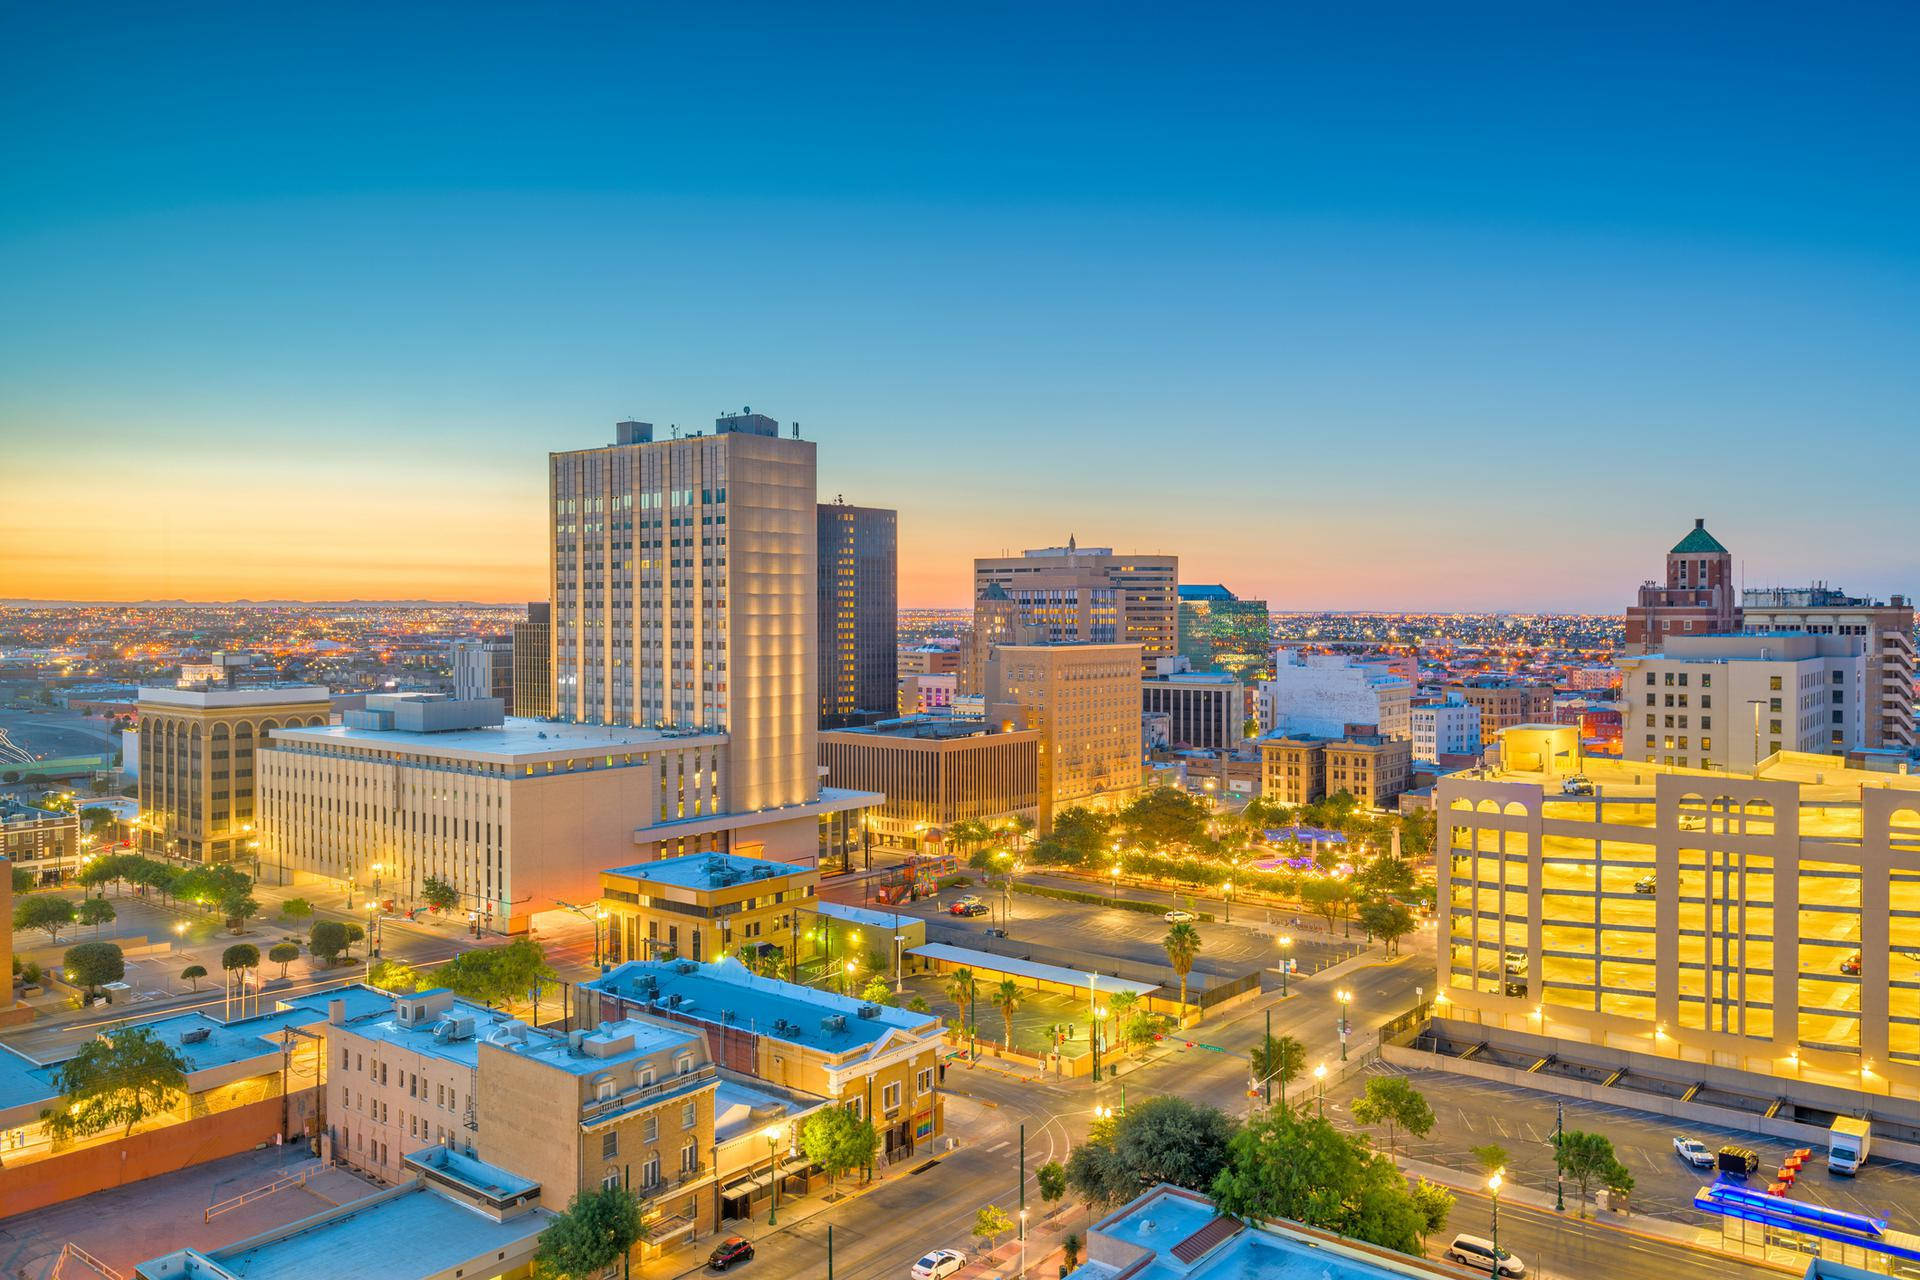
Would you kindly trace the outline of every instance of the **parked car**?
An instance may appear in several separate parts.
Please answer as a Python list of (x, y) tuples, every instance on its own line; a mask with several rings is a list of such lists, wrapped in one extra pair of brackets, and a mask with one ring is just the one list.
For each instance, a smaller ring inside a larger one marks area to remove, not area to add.
[(1678, 830), (1692, 832), (1704, 832), (1707, 828), (1707, 822), (1705, 817), (1700, 815), (1690, 815), (1682, 813), (1678, 820)]
[(1192, 923), (1196, 918), (1194, 913), (1183, 909), (1174, 909), (1165, 913), (1164, 918), (1168, 923)]
[(1856, 950), (1840, 962), (1839, 969), (1843, 974), (1852, 975), (1860, 975), (1862, 962), (1862, 953)]
[(912, 1280), (941, 1280), (954, 1275), (966, 1266), (966, 1257), (961, 1251), (950, 1249), (936, 1249), (923, 1257), (915, 1264), (910, 1273)]
[(1652, 873), (1637, 880), (1633, 886), (1636, 894), (1651, 895), (1656, 892), (1657, 884), (1656, 878)]
[(1731, 1145), (1721, 1147), (1716, 1155), (1717, 1167), (1722, 1173), (1743, 1178), (1755, 1173), (1760, 1165), (1758, 1155), (1752, 1149)]
[(1673, 1148), (1677, 1156), (1696, 1168), (1713, 1168), (1716, 1162), (1715, 1155), (1703, 1143), (1691, 1137), (1683, 1136), (1675, 1136), (1672, 1140)]
[(1525, 1275), (1525, 1267), (1521, 1260), (1505, 1249), (1496, 1250), (1491, 1241), (1474, 1235), (1462, 1234), (1456, 1236), (1444, 1256), (1465, 1266), (1487, 1270), (1492, 1274), (1510, 1277), (1521, 1277)]
[(989, 905), (979, 900), (955, 905), (949, 909), (952, 914), (968, 918), (990, 914), (991, 910)]
[(1564, 779), (1562, 785), (1563, 795), (1574, 796), (1595, 796), (1595, 786), (1585, 775), (1573, 775)]
[(1528, 957), (1526, 951), (1510, 950), (1504, 954), (1504, 968), (1506, 973), (1514, 975), (1523, 975), (1527, 972), (1528, 964)]
[(1524, 977), (1518, 978), (1510, 976), (1503, 981), (1503, 995), (1512, 998), (1526, 998), (1529, 989), (1528, 984)]
[(715, 1247), (710, 1256), (708, 1266), (712, 1271), (727, 1271), (733, 1265), (751, 1260), (754, 1255), (754, 1247), (751, 1242), (738, 1235), (732, 1235), (724, 1239)]

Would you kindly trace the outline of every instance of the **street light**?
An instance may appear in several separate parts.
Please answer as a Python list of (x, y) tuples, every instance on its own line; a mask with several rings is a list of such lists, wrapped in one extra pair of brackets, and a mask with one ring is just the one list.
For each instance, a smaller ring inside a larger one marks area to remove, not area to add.
[(1225, 923), (1231, 923), (1231, 902), (1233, 887), (1231, 880), (1222, 883), (1222, 891), (1225, 902)]
[(1341, 1008), (1339, 1027), (1341, 1046), (1341, 1061), (1346, 1061), (1348, 1057), (1348, 1038), (1350, 1031), (1349, 1009), (1353, 996), (1351, 990), (1341, 989), (1335, 992), (1335, 997)]
[(1283, 999), (1288, 995), (1288, 973), (1290, 966), (1290, 952), (1293, 942), (1291, 935), (1282, 935), (1277, 940), (1281, 953), (1282, 989)]
[(768, 1227), (774, 1227), (777, 1223), (778, 1177), (776, 1155), (778, 1142), (783, 1133), (778, 1125), (771, 1125), (761, 1132), (769, 1147), (769, 1162), (770, 1196)]
[(1117, 861), (1111, 868), (1111, 884), (1110, 903), (1117, 906), (1117, 888), (1121, 870), (1121, 865)]
[(1499, 1192), (1503, 1182), (1503, 1169), (1497, 1169), (1489, 1176), (1487, 1184), (1491, 1196), (1492, 1214), (1492, 1241), (1494, 1257), (1494, 1270), (1497, 1274), (1500, 1270), (1499, 1262), (1500, 1252), (1498, 1243), (1499, 1223)]
[(1324, 1083), (1327, 1073), (1327, 1069), (1324, 1063), (1316, 1065), (1313, 1073), (1317, 1086), (1317, 1092), (1318, 1112), (1320, 1117), (1324, 1119)]
[(843, 995), (850, 994), (852, 978), (857, 968), (857, 962), (852, 959), (847, 959), (844, 964), (845, 977), (843, 981)]
[(1108, 1015), (1108, 1008), (1103, 1005), (1095, 1005), (1093, 1012), (1092, 1036), (1093, 1064), (1093, 1081), (1097, 1084), (1101, 1077), (1101, 1067), (1100, 1058), (1103, 1022)]

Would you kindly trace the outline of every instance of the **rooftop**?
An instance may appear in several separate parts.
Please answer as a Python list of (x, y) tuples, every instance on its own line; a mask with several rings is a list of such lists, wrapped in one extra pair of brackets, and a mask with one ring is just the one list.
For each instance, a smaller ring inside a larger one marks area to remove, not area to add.
[(866, 1002), (798, 984), (753, 975), (734, 958), (706, 964), (688, 961), (630, 961), (582, 985), (631, 1002), (649, 1002), (663, 1014), (699, 1022), (729, 1025), (757, 1035), (803, 1045), (834, 1055), (869, 1049), (897, 1034), (917, 1037), (940, 1032), (940, 1022), (931, 1015)]
[(608, 869), (601, 874), (616, 876), (684, 889), (709, 891), (759, 881), (812, 874), (812, 868), (789, 863), (722, 853), (699, 853)]
[(1031, 979), (1059, 984), (1071, 988), (1088, 986), (1099, 992), (1131, 992), (1144, 995), (1158, 988), (1154, 983), (1134, 981), (1103, 974), (1094, 974), (1074, 969), (942, 943), (930, 943), (909, 949), (908, 955), (967, 966), (982, 971), (1022, 976)]
[(1235, 601), (1239, 598), (1221, 584), (1181, 584), (1176, 588), (1179, 600)]
[(362, 728), (338, 724), (273, 730), (275, 745), (289, 743), (393, 748), (416, 754), (511, 765), (644, 748), (725, 742), (725, 734), (591, 725), (508, 717), (501, 726), (436, 732)]
[(1725, 554), (1727, 549), (1704, 529), (1704, 518), (1696, 518), (1693, 529), (1674, 546), (1669, 554)]
[[(855, 734), (863, 737), (945, 741), (992, 736), (1007, 736), (999, 727), (980, 719), (948, 716), (918, 715), (880, 721), (872, 725), (821, 731), (825, 734)], [(1038, 731), (1014, 731), (1036, 735)]]
[(461, 1191), (497, 1204), (528, 1195), (539, 1190), (538, 1183), (494, 1166), (452, 1147), (432, 1146), (405, 1155), (404, 1164), (423, 1173), (429, 1180), (451, 1185)]
[(296, 705), (330, 702), (330, 690), (325, 686), (288, 682), (230, 687), (224, 686), (185, 688), (166, 686), (141, 686), (136, 699), (143, 704), (211, 709)]

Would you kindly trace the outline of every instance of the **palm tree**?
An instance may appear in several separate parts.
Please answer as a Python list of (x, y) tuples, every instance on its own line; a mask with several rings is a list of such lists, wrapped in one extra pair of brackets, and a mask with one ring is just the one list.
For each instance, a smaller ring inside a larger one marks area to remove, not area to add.
[(1140, 997), (1135, 991), (1121, 991), (1112, 996), (1107, 1003), (1117, 1032), (1116, 1038), (1123, 1048), (1128, 1047), (1124, 1032), (1130, 1017), (1138, 1005)]
[(1201, 946), (1201, 937), (1191, 923), (1182, 922), (1172, 925), (1161, 942), (1171, 966), (1179, 977), (1181, 1004), (1186, 1004), (1187, 980)]
[(1009, 978), (1001, 981), (995, 990), (994, 1003), (1002, 1015), (1006, 1047), (1012, 1049), (1012, 1033), (1011, 1026), (1013, 1014), (1022, 1002), (1023, 994), (1020, 987), (1014, 980)]
[(957, 1019), (964, 1026), (968, 1025), (968, 1011), (971, 1005), (975, 987), (975, 979), (970, 969), (962, 968), (956, 970), (949, 975), (944, 987), (944, 995), (956, 1005), (958, 1012)]

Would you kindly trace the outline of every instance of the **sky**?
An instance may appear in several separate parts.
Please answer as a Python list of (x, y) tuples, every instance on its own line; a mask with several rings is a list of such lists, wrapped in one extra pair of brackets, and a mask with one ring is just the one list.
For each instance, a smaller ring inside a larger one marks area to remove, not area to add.
[(1909, 4), (1400, 4), (633, 5), (6, 5), (0, 22), (0, 382), (0, 597), (537, 599), (546, 593), (546, 452), (604, 444), (627, 415), (694, 430), (749, 404), (819, 441), (820, 497), (899, 509), (902, 604), (964, 603), (972, 556), (1065, 542), (1180, 555), (1183, 581), (1221, 583), (1280, 609), (1620, 610), (1698, 515), (1731, 548), (1748, 585), (1826, 580), (1862, 593), (1920, 592), (1914, 477), (1920, 449), (1920, 10)]

